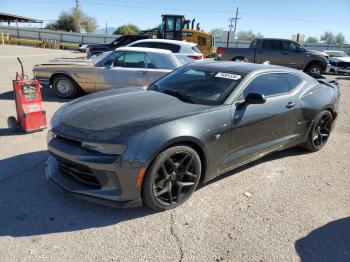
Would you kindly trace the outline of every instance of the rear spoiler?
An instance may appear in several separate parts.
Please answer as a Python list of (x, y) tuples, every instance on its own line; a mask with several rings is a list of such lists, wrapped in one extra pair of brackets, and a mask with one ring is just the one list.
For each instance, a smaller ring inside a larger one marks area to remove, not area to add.
[(335, 80), (330, 80), (326, 78), (321, 76), (322, 77), (313, 77), (320, 83), (326, 85), (330, 87), (334, 87), (334, 85), (339, 86), (338, 82)]

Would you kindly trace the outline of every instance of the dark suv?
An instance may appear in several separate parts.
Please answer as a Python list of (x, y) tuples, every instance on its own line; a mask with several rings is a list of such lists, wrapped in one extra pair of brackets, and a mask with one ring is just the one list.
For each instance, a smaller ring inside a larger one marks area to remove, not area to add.
[(104, 52), (114, 50), (119, 47), (125, 46), (133, 42), (139, 40), (152, 38), (148, 35), (144, 34), (137, 34), (135, 35), (124, 35), (119, 37), (110, 43), (106, 44), (91, 44), (87, 46), (87, 51), (86, 49), (87, 54), (87, 58), (89, 58), (93, 55), (99, 55)]

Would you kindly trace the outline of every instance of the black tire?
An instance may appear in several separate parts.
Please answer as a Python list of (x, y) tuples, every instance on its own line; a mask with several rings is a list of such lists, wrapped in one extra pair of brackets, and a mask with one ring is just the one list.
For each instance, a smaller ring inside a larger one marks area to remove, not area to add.
[(328, 140), (328, 139), (330, 135), (333, 122), (333, 117), (330, 111), (326, 110), (324, 110), (318, 115), (308, 135), (307, 141), (304, 145), (304, 147), (312, 152), (318, 151), (321, 150)]
[(185, 145), (170, 147), (159, 154), (148, 169), (143, 180), (141, 191), (143, 203), (150, 208), (156, 211), (162, 211), (174, 208), (181, 205), (190, 197), (197, 187), (200, 179), (202, 169), (200, 157), (194, 149)]
[(65, 75), (58, 75), (53, 79), (52, 83), (52, 87), (55, 95), (59, 97), (64, 99), (68, 99), (73, 98), (77, 96), (79, 90), (79, 86), (69, 77)]
[(18, 122), (16, 118), (12, 116), (8, 117), (7, 121), (8, 127), (10, 130), (14, 132), (18, 130)]
[(311, 66), (310, 64), (307, 70), (307, 73), (312, 76), (318, 76), (322, 75), (322, 68), (320, 64), (316, 63), (312, 63)]

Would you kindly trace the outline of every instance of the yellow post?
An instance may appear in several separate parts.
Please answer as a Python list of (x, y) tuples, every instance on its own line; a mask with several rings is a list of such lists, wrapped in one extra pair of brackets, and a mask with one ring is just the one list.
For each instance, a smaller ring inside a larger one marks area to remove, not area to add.
[(5, 34), (1, 33), (1, 42), (3, 46), (4, 44), (4, 35)]
[(10, 39), (9, 34), (8, 32), (6, 35), (6, 43), (9, 44), (10, 44), (9, 39)]

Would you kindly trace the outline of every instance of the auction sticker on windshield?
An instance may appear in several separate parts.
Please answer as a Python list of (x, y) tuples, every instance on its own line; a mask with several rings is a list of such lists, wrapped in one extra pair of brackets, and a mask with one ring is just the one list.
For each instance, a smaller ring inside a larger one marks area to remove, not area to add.
[(241, 76), (236, 74), (228, 73), (219, 72), (214, 76), (220, 78), (224, 78), (228, 79), (237, 80), (241, 79)]

